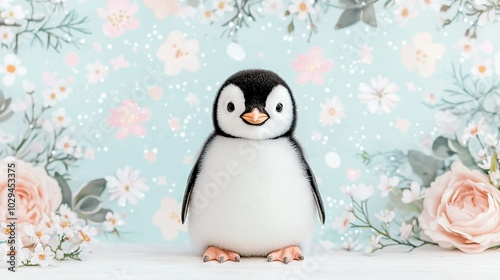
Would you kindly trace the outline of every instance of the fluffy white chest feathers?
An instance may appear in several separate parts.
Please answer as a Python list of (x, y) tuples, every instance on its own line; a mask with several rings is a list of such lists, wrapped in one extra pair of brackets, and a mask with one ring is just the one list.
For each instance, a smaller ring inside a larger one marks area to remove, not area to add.
[(317, 219), (317, 212), (312, 191), (301, 164), (299, 155), (287, 138), (271, 140), (260, 140), (234, 139), (216, 135), (206, 150), (192, 193), (188, 213), (188, 229), (193, 245), (200, 251), (212, 245), (237, 252), (242, 256), (249, 255), (260, 256), (289, 245), (305, 246), (312, 236)]

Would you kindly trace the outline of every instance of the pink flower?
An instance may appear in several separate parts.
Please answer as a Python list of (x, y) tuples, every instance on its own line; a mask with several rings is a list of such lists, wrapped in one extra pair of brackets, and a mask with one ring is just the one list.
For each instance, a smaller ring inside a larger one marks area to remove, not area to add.
[(158, 19), (163, 19), (165, 18), (169, 15), (175, 15), (179, 12), (180, 8), (180, 4), (178, 0), (144, 0), (145, 5), (152, 11), (155, 18)]
[(119, 36), (123, 34), (127, 29), (134, 30), (139, 27), (139, 21), (133, 17), (137, 12), (138, 8), (138, 4), (129, 4), (128, 0), (106, 0), (106, 9), (100, 8), (97, 10), (100, 17), (107, 20), (107, 23), (102, 27), (107, 36), (114, 38)]
[(403, 63), (410, 71), (416, 69), (419, 75), (425, 78), (431, 77), (434, 73), (435, 69), (435, 60), (440, 58), (445, 52), (445, 47), (441, 44), (432, 43), (432, 35), (427, 32), (420, 32), (413, 36), (412, 40), (413, 44), (407, 44), (403, 46), (401, 54)]
[[(10, 156), (0, 160), (0, 196), (2, 208), (7, 201), (8, 191), (8, 181), (7, 168), (9, 163), (15, 163), (16, 167), (16, 203), (17, 207), (16, 212), (17, 221), (19, 224), (23, 223), (27, 223), (31, 225), (37, 225), (45, 214), (50, 216), (52, 212), (56, 211), (62, 201), (62, 196), (60, 188), (56, 180), (51, 177), (46, 173), (45, 169), (39, 166), (34, 166), (30, 163), (25, 162)], [(0, 221), (6, 221), (7, 216), (0, 216)]]
[(111, 113), (105, 121), (112, 127), (117, 127), (118, 131), (114, 134), (117, 139), (123, 139), (127, 138), (129, 133), (135, 136), (144, 136), (146, 133), (146, 128), (141, 124), (150, 119), (150, 110), (146, 108), (139, 108), (136, 101), (129, 99), (124, 100), (121, 106), (117, 108), (111, 108), (110, 111)]
[(426, 194), (424, 201), (423, 210), (419, 218), (420, 224), (424, 233), (440, 246), (446, 248), (457, 248), (466, 253), (480, 253), (493, 246), (500, 245), (500, 191), (491, 185), (487, 176), (478, 170), (470, 170), (459, 161), (455, 161), (451, 166), (451, 170), (438, 177), (431, 185)]
[(324, 81), (323, 73), (327, 73), (333, 67), (333, 63), (331, 60), (323, 58), (323, 52), (322, 48), (318, 47), (313, 47), (304, 55), (299, 53), (296, 60), (291, 63), (293, 69), (299, 72), (299, 76), (295, 79), (298, 84), (306, 84), (309, 80), (316, 84), (322, 84)]

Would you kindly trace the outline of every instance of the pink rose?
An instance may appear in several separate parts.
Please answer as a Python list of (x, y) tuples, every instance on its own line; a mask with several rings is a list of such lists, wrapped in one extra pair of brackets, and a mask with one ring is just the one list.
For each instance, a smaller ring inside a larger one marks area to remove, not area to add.
[[(0, 160), (0, 204), (2, 208), (7, 204), (8, 194), (8, 164), (14, 162), (16, 166), (15, 168), (16, 182), (16, 215), (18, 223), (28, 223), (34, 225), (38, 224), (45, 213), (50, 217), (50, 213), (55, 211), (60, 205), (62, 201), (62, 194), (59, 186), (56, 180), (50, 177), (46, 172), (44, 168), (30, 164), (10, 156)], [(3, 212), (0, 221), (6, 220), (8, 214)]]
[(451, 170), (438, 177), (431, 185), (424, 200), (424, 207), (419, 219), (420, 224), (425, 234), (440, 246), (446, 248), (457, 248), (466, 253), (477, 253), (482, 252), (489, 248), (500, 244), (500, 191), (491, 185), (486, 175), (477, 170), (470, 170), (458, 160), (451, 165)]

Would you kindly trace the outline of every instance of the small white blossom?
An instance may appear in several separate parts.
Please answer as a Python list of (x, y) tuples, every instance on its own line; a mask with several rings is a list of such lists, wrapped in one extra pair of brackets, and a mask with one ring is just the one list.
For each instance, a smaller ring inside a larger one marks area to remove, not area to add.
[(477, 123), (475, 121), (471, 121), (468, 125), (464, 130), (464, 134), (462, 136), (462, 141), (465, 145), (470, 138), (473, 138), (479, 135), (484, 135), (486, 127), (483, 123), (485, 119), (481, 118)]
[(59, 109), (53, 112), (52, 115), (52, 121), (54, 124), (56, 128), (65, 127), (71, 122), (71, 119), (68, 117), (66, 117), (66, 112), (64, 108), (59, 108)]
[(352, 222), (356, 219), (353, 213), (351, 212), (345, 212), (341, 217), (337, 217), (334, 221), (332, 225), (332, 228), (338, 231), (338, 233), (342, 234), (343, 233), (350, 227), (351, 222)]
[(360, 201), (364, 201), (370, 198), (374, 193), (374, 187), (371, 185), (367, 185), (363, 183), (354, 186), (352, 191), (353, 195), (353, 198)]
[(64, 135), (56, 144), (56, 148), (59, 149), (63, 150), (66, 154), (71, 155), (75, 152), (75, 148), (77, 144), (77, 143), (76, 139), (70, 139), (68, 135)]
[(382, 248), (382, 244), (380, 244), (380, 241), (382, 237), (382, 235), (374, 235), (369, 238), (370, 246), (368, 246), (365, 250), (366, 253), (370, 254), (377, 250), (378, 249)]
[(120, 215), (116, 215), (111, 211), (106, 214), (105, 219), (106, 221), (104, 222), (105, 230), (108, 231), (112, 231), (118, 226), (120, 226), (124, 224), (124, 221), (118, 216)]
[(362, 247), (362, 245), (357, 242), (359, 241), (355, 240), (351, 239), (353, 238), (348, 238), (348, 240), (344, 242), (343, 243), (342, 245), (344, 250), (349, 251), (357, 251), (361, 249)]
[(413, 228), (413, 226), (410, 222), (410, 224), (406, 224), (406, 222), (403, 222), (399, 230), (400, 232), (400, 238), (403, 240), (407, 240), (412, 232)]
[(392, 222), (392, 221), (395, 217), (395, 212), (387, 209), (383, 210), (381, 210), (379, 214), (374, 214), (375, 217), (385, 224), (388, 224)]
[(377, 187), (380, 191), (381, 189), (381, 197), (387, 197), (390, 192), (391, 192), (393, 188), (397, 187), (399, 183), (399, 178), (397, 177), (393, 177), (389, 178), (385, 175), (381, 175), (379, 179), (379, 183)]
[(489, 174), (490, 181), (491, 181), (494, 187), (499, 188), (500, 186), (500, 170), (496, 170), (494, 171), (490, 171)]
[(32, 101), (30, 97), (28, 96), (23, 97), (25, 98), (19, 98), (11, 104), (11, 110), (17, 113), (21, 113), (26, 112), (31, 105), (32, 105)]
[(26, 236), (29, 237), (30, 241), (35, 244), (40, 243), (43, 245), (47, 245), (51, 237), (48, 230), (47, 229), (43, 223), (41, 223), (35, 226), (34, 226), (30, 224), (26, 224), (23, 226), (23, 230)]
[(43, 267), (45, 267), (51, 265), (55, 265), (55, 261), (54, 259), (55, 255), (54, 253), (49, 246), (45, 246), (45, 250), (41, 244), (37, 244), (34, 250), (33, 255), (30, 260), (32, 264), (37, 264)]
[(425, 189), (421, 189), (421, 185), (416, 182), (412, 182), (410, 185), (410, 189), (404, 189), (402, 193), (402, 197), (401, 199), (403, 203), (408, 204), (421, 199), (424, 196), (425, 192), (424, 194)]

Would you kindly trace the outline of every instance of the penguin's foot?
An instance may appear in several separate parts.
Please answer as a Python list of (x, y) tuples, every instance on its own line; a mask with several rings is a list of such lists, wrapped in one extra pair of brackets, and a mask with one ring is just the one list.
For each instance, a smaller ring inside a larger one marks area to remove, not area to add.
[(218, 261), (222, 263), (226, 261), (231, 261), (240, 262), (240, 256), (236, 253), (231, 251), (218, 248), (214, 246), (209, 246), (206, 250), (203, 255), (203, 261), (206, 262), (213, 260)]
[(287, 264), (293, 260), (303, 261), (304, 257), (300, 249), (298, 246), (292, 245), (276, 251), (272, 252), (267, 256), (267, 260), (270, 262), (275, 261), (280, 261), (286, 264)]

